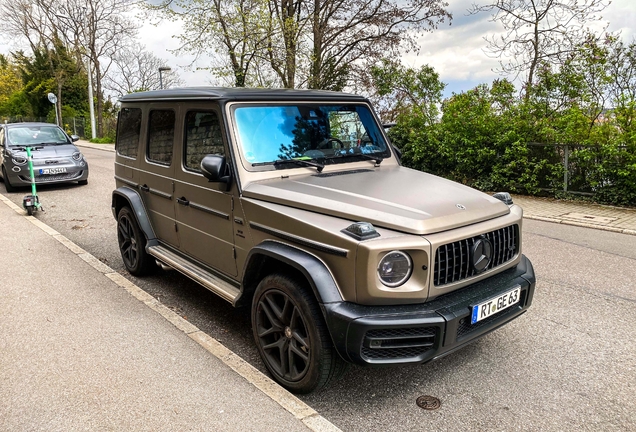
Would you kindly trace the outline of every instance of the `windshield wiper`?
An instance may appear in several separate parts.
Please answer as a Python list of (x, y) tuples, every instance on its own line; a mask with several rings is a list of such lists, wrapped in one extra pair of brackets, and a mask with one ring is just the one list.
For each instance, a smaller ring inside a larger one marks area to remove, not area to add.
[(265, 162), (255, 163), (251, 166), (259, 166), (272, 164), (275, 166), (277, 166), (291, 163), (300, 166), (311, 167), (315, 167), (319, 173), (324, 169), (324, 165), (315, 161), (306, 159), (281, 159), (271, 162)]
[(360, 157), (368, 160), (372, 160), (374, 161), (376, 165), (380, 165), (384, 158), (378, 155), (374, 156), (370, 154), (362, 153), (347, 153), (331, 157), (328, 158), (331, 159), (341, 158)]

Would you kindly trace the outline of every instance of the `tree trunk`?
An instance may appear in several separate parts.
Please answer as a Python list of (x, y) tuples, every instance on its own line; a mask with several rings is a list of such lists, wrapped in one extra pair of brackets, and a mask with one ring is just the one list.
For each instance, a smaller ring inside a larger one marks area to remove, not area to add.
[(97, 135), (99, 138), (103, 137), (103, 96), (102, 98), (103, 91), (101, 82), (102, 78), (100, 71), (100, 66), (98, 58), (94, 63), (95, 81), (94, 79), (95, 90), (95, 94), (97, 101)]
[(321, 74), (322, 52), (322, 28), (320, 28), (320, 6), (321, 8), (320, 0), (314, 0), (313, 23), (312, 22), (313, 38), (313, 55), (311, 61), (312, 62), (309, 81), (309, 89), (321, 89)]

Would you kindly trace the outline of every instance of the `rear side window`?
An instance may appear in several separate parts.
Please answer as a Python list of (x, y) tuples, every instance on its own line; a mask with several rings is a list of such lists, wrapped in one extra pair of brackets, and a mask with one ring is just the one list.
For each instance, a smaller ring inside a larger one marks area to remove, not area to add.
[(120, 155), (133, 158), (137, 157), (140, 135), (142, 111), (138, 108), (122, 108), (119, 115), (117, 131), (117, 151)]
[(186, 124), (185, 167), (190, 170), (200, 171), (200, 163), (203, 157), (209, 154), (225, 155), (225, 151), (222, 139), (221, 130), (219, 119), (215, 112), (207, 112), (189, 111), (186, 116)]
[(154, 110), (150, 112), (149, 122), (147, 154), (148, 159), (161, 164), (170, 165), (172, 160), (173, 154), (175, 119), (175, 112), (171, 110)]

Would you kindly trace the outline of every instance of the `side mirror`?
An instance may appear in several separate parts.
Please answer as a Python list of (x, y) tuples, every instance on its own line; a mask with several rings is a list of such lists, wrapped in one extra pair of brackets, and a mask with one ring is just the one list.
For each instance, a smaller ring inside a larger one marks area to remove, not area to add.
[(216, 155), (206, 155), (201, 161), (200, 165), (203, 175), (207, 178), (209, 182), (216, 182), (226, 184), (226, 192), (229, 188), (231, 183), (231, 175), (224, 156)]
[(75, 142), (79, 140), (81, 138), (77, 135), (71, 135), (70, 137), (73, 143), (74, 142)]

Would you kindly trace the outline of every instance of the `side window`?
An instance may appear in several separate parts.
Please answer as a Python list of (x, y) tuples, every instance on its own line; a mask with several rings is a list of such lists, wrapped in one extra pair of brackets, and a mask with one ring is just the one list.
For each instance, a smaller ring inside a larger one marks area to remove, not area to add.
[(142, 111), (138, 108), (122, 108), (119, 114), (116, 145), (117, 151), (120, 155), (133, 158), (137, 157), (140, 135)]
[(225, 151), (222, 139), (221, 130), (219, 119), (215, 112), (205, 112), (191, 111), (186, 114), (185, 141), (185, 167), (190, 170), (200, 171), (200, 163), (203, 157), (209, 154), (225, 155)]
[(149, 160), (162, 164), (170, 165), (172, 160), (174, 139), (175, 117), (175, 112), (171, 110), (154, 110), (150, 112), (149, 121), (148, 135), (147, 156)]

